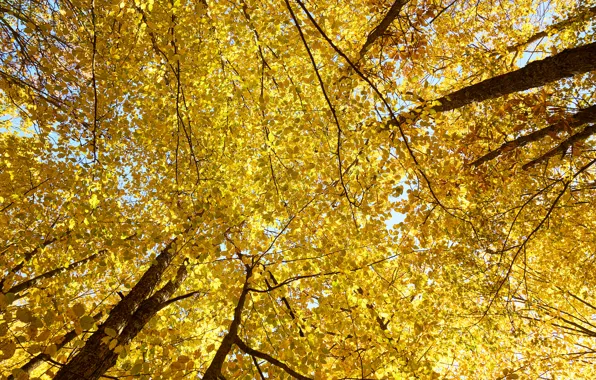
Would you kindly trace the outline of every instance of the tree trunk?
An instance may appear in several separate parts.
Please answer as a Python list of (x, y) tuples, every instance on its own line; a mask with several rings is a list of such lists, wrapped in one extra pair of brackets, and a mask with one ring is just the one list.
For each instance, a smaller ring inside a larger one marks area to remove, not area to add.
[[(118, 345), (128, 345), (144, 327), (157, 313), (161, 309), (168, 304), (167, 301), (176, 291), (187, 276), (186, 262), (178, 269), (177, 274), (174, 280), (169, 282), (152, 296), (145, 300), (141, 304), (134, 314), (129, 318), (128, 322), (120, 335), (117, 337)], [(108, 349), (105, 353), (104, 359), (98, 362), (93, 376), (86, 377), (85, 379), (94, 380), (99, 378), (112, 367), (116, 364), (119, 354), (113, 351)]]
[(113, 329), (118, 334), (123, 330), (139, 307), (150, 295), (161, 280), (163, 274), (173, 259), (175, 250), (173, 246), (177, 239), (173, 239), (161, 252), (157, 257), (154, 264), (147, 270), (129, 293), (113, 308), (105, 322), (87, 340), (81, 351), (59, 370), (54, 380), (98, 379), (106, 369), (104, 363), (111, 355), (112, 351), (101, 340), (108, 335), (104, 332), (108, 328)]
[(596, 70), (596, 42), (582, 46), (565, 50), (560, 53), (542, 60), (533, 61), (521, 69), (494, 77), (473, 85), (461, 89), (439, 99), (440, 105), (433, 107), (435, 112), (442, 112), (456, 109), (475, 102), (480, 102), (513, 93), (543, 86), (547, 84), (561, 79)]

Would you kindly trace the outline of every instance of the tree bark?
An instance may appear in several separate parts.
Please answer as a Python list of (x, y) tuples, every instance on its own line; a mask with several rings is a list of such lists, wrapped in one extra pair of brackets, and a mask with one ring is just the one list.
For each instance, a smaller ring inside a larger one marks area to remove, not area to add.
[(571, 136), (549, 151), (541, 156), (524, 165), (522, 169), (526, 170), (540, 163), (545, 161), (554, 156), (559, 154), (563, 157), (565, 156), (569, 148), (575, 144), (580, 142), (595, 134), (596, 132), (596, 124), (592, 124), (585, 127), (582, 131), (575, 134)]
[[(550, 57), (532, 62), (520, 69), (494, 77), (451, 93), (436, 100), (441, 104), (430, 108), (435, 112), (443, 112), (453, 110), (470, 104), (500, 97), (513, 93), (543, 86), (547, 84), (561, 79), (596, 70), (596, 42), (582, 46), (565, 50), (560, 53)], [(406, 122), (406, 116), (400, 115), (394, 120), (387, 121), (390, 126)], [(414, 115), (422, 112), (425, 108), (420, 107), (408, 113)]]
[[(164, 307), (169, 304), (167, 301), (176, 291), (187, 276), (186, 262), (178, 270), (175, 279), (170, 281), (153, 295), (141, 303), (139, 307), (129, 319), (121, 334), (117, 337), (118, 345), (125, 345), (129, 344), (151, 319)], [(116, 364), (119, 354), (113, 351), (108, 349), (105, 353), (104, 357), (95, 368), (94, 375), (84, 378), (94, 380), (99, 378), (112, 367)]]
[(363, 57), (374, 42), (385, 33), (394, 20), (398, 17), (399, 13), (403, 7), (410, 0), (396, 0), (378, 26), (373, 29), (369, 34), (365, 43), (362, 47), (359, 53), (359, 57)]
[(138, 310), (140, 305), (147, 299), (161, 280), (163, 274), (170, 264), (174, 256), (174, 244), (177, 239), (173, 239), (165, 247), (156, 258), (154, 262), (132, 289), (111, 311), (107, 319), (87, 340), (81, 351), (59, 370), (54, 380), (97, 379), (103, 374), (102, 370), (105, 371), (103, 362), (110, 357), (111, 349), (101, 341), (106, 335), (106, 328), (113, 329), (118, 335), (131, 320), (131, 316)]
[(508, 73), (497, 76), (459, 90), (438, 99), (439, 105), (432, 107), (435, 112), (443, 112), (459, 108), (472, 103), (479, 102), (530, 89), (543, 86), (547, 84), (561, 79), (596, 70), (596, 43), (591, 43), (583, 46), (565, 50), (560, 53), (542, 60), (533, 61), (522, 68)]

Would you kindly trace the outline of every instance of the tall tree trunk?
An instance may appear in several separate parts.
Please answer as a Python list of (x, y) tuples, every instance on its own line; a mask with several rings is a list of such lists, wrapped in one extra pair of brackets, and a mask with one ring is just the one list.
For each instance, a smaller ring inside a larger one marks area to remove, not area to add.
[(133, 314), (138, 310), (140, 306), (152, 293), (161, 280), (164, 272), (168, 267), (173, 259), (175, 250), (173, 246), (177, 239), (173, 239), (160, 253), (155, 260), (154, 264), (147, 270), (129, 293), (112, 309), (107, 319), (87, 340), (85, 345), (80, 352), (73, 357), (70, 361), (59, 370), (55, 377), (56, 380), (97, 379), (101, 376), (105, 366), (103, 362), (110, 357), (111, 349), (101, 341), (104, 337), (108, 336), (105, 331), (108, 327), (113, 330), (119, 335), (130, 321)]
[[(170, 303), (167, 302), (176, 291), (187, 276), (186, 262), (178, 270), (175, 279), (170, 281), (163, 287), (153, 295), (141, 303), (141, 304), (134, 314), (130, 317), (125, 327), (116, 339), (118, 340), (118, 345), (128, 345), (144, 327), (157, 313), (157, 312)], [(118, 358), (118, 354), (112, 350), (106, 349), (106, 345), (103, 345), (104, 349), (104, 356), (102, 360), (96, 363), (96, 366), (92, 375), (84, 378), (91, 380), (99, 379), (103, 374), (116, 364)]]
[(560, 53), (542, 60), (533, 61), (520, 69), (488, 79), (479, 83), (461, 89), (439, 99), (440, 105), (433, 107), (435, 112), (442, 112), (456, 109), (475, 102), (480, 102), (513, 93), (543, 86), (547, 84), (561, 79), (596, 70), (596, 42), (582, 46), (565, 50)]

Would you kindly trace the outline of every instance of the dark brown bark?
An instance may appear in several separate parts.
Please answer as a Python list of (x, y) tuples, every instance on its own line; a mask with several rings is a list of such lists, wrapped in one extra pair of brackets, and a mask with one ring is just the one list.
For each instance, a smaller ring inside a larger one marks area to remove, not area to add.
[[(21, 365), (20, 369), (29, 374), (43, 363), (51, 359), (50, 355), (42, 353), (35, 356), (22, 366)], [(64, 335), (60, 342), (56, 344), (58, 351), (78, 336), (75, 330), (71, 330), (71, 331)], [(97, 323), (101, 319), (102, 313), (100, 312), (93, 317)], [(14, 380), (14, 376), (10, 375), (7, 380)]]
[(364, 56), (368, 50), (377, 39), (383, 35), (392, 23), (398, 16), (400, 12), (404, 5), (408, 3), (409, 0), (396, 0), (391, 7), (388, 12), (385, 16), (381, 21), (378, 26), (373, 29), (369, 34), (365, 43), (362, 47), (359, 53), (360, 57)]
[(241, 323), (241, 319), (246, 297), (249, 291), (249, 280), (252, 274), (253, 267), (247, 267), (246, 279), (240, 296), (234, 311), (234, 316), (227, 333), (224, 337), (211, 363), (203, 376), (203, 380), (218, 380), (221, 376), (221, 370), (227, 356), (228, 355), (237, 339), (239, 327)]
[[(596, 70), (596, 42), (567, 50), (550, 57), (532, 62), (520, 69), (488, 79), (479, 83), (469, 86), (437, 99), (440, 104), (431, 108), (434, 112), (443, 112), (456, 109), (470, 104), (500, 97), (513, 93), (543, 86), (547, 84), (561, 79)], [(406, 123), (406, 117), (401, 115), (387, 123), (391, 125)], [(423, 107), (409, 112), (414, 115), (424, 111)]]
[(295, 371), (288, 366), (284, 363), (274, 358), (267, 354), (253, 349), (244, 343), (241, 339), (237, 337), (235, 343), (242, 351), (249, 355), (260, 358), (265, 360), (271, 364), (280, 368), (295, 378), (301, 380), (312, 380), (312, 378), (307, 377)]
[(84, 347), (65, 365), (59, 371), (55, 376), (56, 380), (98, 379), (105, 371), (103, 362), (109, 357), (111, 351), (108, 346), (101, 341), (106, 336), (105, 329), (110, 328), (120, 334), (139, 307), (150, 295), (161, 280), (163, 274), (170, 264), (174, 256), (175, 251), (173, 245), (177, 239), (173, 239), (161, 252), (150, 267), (132, 289), (111, 311), (106, 321), (88, 338)]
[(475, 160), (471, 165), (478, 166), (495, 158), (501, 155), (502, 153), (525, 146), (526, 144), (540, 140), (548, 135), (553, 135), (563, 131), (566, 127), (575, 128), (591, 122), (596, 122), (596, 105), (580, 110), (569, 119), (546, 127), (533, 132), (527, 135), (521, 136), (512, 141), (505, 143), (498, 148)]
[(480, 102), (513, 93), (543, 86), (547, 84), (561, 79), (596, 70), (596, 42), (582, 46), (565, 50), (560, 53), (550, 57), (532, 62), (520, 69), (488, 79), (479, 83), (461, 89), (436, 100), (441, 104), (432, 108), (437, 112), (442, 112), (456, 109), (475, 102)]
[[(169, 304), (167, 301), (176, 291), (187, 276), (186, 262), (178, 270), (175, 279), (170, 281), (153, 295), (141, 303), (139, 307), (129, 319), (125, 327), (117, 338), (119, 345), (126, 345), (130, 343), (153, 317), (164, 307)], [(108, 349), (105, 353), (104, 359), (100, 362), (95, 370), (96, 375), (85, 379), (97, 379), (117, 363), (118, 353)]]
[(591, 124), (593, 125), (586, 126), (582, 131), (571, 136), (549, 151), (541, 156), (524, 165), (522, 169), (526, 170), (540, 163), (545, 161), (554, 156), (559, 154), (563, 157), (571, 146), (588, 138), (596, 133), (596, 124)]

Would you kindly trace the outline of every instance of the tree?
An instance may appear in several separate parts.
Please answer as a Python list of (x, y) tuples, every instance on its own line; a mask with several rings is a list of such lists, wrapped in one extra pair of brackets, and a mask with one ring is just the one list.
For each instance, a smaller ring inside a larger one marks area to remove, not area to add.
[[(593, 24), (594, 4), (559, 2), (478, 2), (423, 0), (320, 2), (297, 0), (271, 2), (35, 1), (0, 4), (0, 104), (3, 108), (0, 169), (1, 257), (0, 331), (3, 375), (10, 378), (46, 377), (59, 379), (140, 378), (405, 378), (589, 378), (593, 376), (594, 331), (593, 220), (596, 45)], [(392, 210), (403, 214), (404, 220), (388, 228)]]

